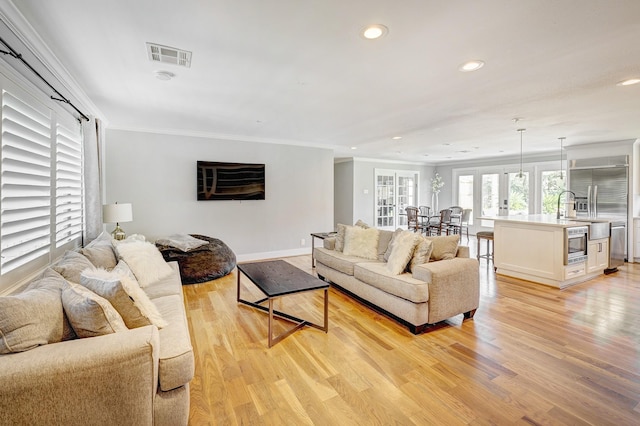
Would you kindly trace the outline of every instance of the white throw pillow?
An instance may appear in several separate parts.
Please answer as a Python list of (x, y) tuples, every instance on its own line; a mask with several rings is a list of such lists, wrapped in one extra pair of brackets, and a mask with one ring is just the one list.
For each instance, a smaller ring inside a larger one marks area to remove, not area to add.
[(379, 235), (378, 229), (374, 228), (364, 228), (357, 226), (352, 227), (346, 227), (343, 253), (346, 255), (351, 255), (368, 259), (377, 260), (378, 255), (377, 250)]
[(115, 271), (107, 271), (103, 269), (92, 270), (84, 271), (81, 277), (81, 284), (100, 296), (108, 300), (121, 316), (126, 325), (129, 329), (155, 324), (160, 329), (168, 324), (162, 317), (153, 303), (139, 286), (137, 282), (129, 277), (126, 272), (121, 270)]
[(185, 234), (173, 234), (166, 238), (156, 240), (156, 244), (159, 244), (176, 248), (182, 251), (187, 252), (208, 244), (210, 243), (204, 240), (198, 239), (189, 235)]
[(148, 242), (137, 241), (121, 244), (117, 244), (116, 250), (120, 259), (124, 260), (133, 272), (141, 288), (143, 288), (154, 282), (169, 276), (173, 271), (169, 265), (164, 260), (160, 252), (154, 245)]
[(403, 231), (397, 235), (392, 244), (392, 249), (387, 264), (387, 268), (393, 275), (398, 275), (404, 272), (413, 255), (416, 246), (422, 237), (420, 235), (410, 231)]

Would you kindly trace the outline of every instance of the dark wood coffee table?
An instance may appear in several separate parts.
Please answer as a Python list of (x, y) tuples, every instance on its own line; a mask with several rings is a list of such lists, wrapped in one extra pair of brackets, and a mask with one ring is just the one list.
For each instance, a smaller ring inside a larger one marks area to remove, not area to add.
[[(238, 302), (269, 313), (268, 330), (268, 346), (271, 347), (302, 327), (309, 326), (328, 332), (328, 284), (282, 260), (238, 264), (237, 293), (237, 302)], [(279, 297), (314, 290), (324, 290), (324, 325), (320, 326), (309, 321), (273, 309), (273, 300)], [(241, 287), (240, 281), (241, 272), (254, 284), (259, 288), (266, 297), (253, 302), (242, 299), (240, 291)], [(273, 316), (295, 323), (295, 327), (275, 337), (272, 336)], [(261, 305), (268, 300), (268, 307)]]

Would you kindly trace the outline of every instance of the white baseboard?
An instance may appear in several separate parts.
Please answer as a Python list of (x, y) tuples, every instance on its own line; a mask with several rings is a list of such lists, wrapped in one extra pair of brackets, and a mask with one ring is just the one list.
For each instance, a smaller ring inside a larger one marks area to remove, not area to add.
[(303, 248), (295, 249), (278, 251), (244, 254), (236, 256), (238, 263), (243, 262), (248, 262), (252, 261), (269, 259), (294, 256), (307, 255), (311, 254), (311, 247), (305, 247)]

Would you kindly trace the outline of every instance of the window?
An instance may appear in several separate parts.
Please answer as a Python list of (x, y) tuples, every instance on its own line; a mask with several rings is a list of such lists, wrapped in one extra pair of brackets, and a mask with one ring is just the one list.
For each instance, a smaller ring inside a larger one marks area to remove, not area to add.
[(82, 139), (81, 126), (69, 113), (50, 103), (46, 96), (31, 93), (0, 74), (1, 117), (0, 126), (0, 196), (1, 200), (0, 221), (0, 291), (48, 264), (65, 249), (78, 245), (81, 241), (83, 228), (82, 172)]
[(78, 126), (70, 128), (58, 123), (56, 135), (56, 248), (60, 247), (66, 243), (81, 238), (83, 229), (82, 214), (82, 141)]
[(51, 148), (50, 144), (51, 130), (51, 117), (46, 109), (33, 106), (7, 91), (2, 90), (2, 118), (1, 189), (2, 207), (0, 215), (1, 259), (0, 267), (2, 273), (10, 271), (49, 251), (50, 239), (51, 186)]

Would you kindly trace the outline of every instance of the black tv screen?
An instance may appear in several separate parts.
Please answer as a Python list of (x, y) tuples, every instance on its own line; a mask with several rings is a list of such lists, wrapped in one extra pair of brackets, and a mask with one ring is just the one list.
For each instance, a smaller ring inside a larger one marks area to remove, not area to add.
[(197, 200), (265, 200), (265, 164), (255, 164), (201, 161), (197, 161)]

